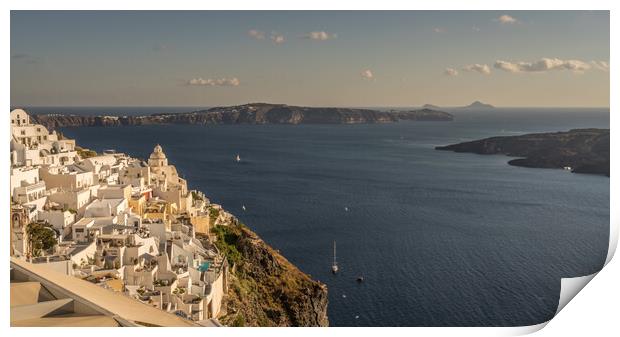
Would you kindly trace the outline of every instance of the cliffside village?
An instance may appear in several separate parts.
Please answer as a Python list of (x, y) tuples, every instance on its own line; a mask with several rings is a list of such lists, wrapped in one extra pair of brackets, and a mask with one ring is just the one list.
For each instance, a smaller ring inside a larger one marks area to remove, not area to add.
[(11, 256), (92, 283), (111, 291), (123, 294), (145, 304), (193, 321), (203, 321), (217, 318), (223, 311), (223, 298), (227, 291), (228, 263), (214, 244), (216, 237), (208, 230), (216, 225), (229, 223), (231, 216), (218, 205), (210, 203), (203, 193), (188, 189), (186, 180), (179, 176), (175, 167), (170, 165), (162, 147), (156, 144), (147, 162), (107, 149), (102, 155), (76, 146), (75, 140), (66, 139), (54, 131), (50, 133), (44, 126), (31, 123), (29, 115), (23, 109), (11, 110), (11, 169), (10, 180), (11, 202)]

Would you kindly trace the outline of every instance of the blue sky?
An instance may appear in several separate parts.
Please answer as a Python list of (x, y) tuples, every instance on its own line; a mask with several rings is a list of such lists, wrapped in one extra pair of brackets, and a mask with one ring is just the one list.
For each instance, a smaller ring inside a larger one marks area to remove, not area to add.
[(51, 11), (47, 12), (11, 11), (11, 105), (16, 106), (48, 105), (155, 106), (161, 105), (214, 106), (261, 101), (314, 106), (412, 106), (430, 103), (441, 105), (463, 105), (479, 99), (500, 106), (609, 106), (609, 12), (579, 11), (460, 11), (386, 11), (382, 12), (316, 11), (299, 12), (283, 11), (193, 11), (177, 12)]

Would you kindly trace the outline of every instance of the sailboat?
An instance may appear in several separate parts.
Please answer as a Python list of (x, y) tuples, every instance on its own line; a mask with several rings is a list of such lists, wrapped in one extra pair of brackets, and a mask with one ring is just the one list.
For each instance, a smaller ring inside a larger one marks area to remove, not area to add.
[(334, 240), (333, 250), (334, 256), (332, 268), (332, 271), (335, 275), (338, 271), (338, 267), (336, 259), (336, 243)]
[(238, 153), (236, 156), (236, 161), (239, 162), (241, 161), (240, 155)]

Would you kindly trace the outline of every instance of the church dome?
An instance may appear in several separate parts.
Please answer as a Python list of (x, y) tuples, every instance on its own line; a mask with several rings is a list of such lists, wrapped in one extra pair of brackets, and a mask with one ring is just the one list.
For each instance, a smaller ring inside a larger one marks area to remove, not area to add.
[(150, 156), (151, 159), (165, 159), (166, 157), (166, 156), (163, 151), (162, 147), (158, 144), (159, 145), (156, 145), (151, 155)]
[(167, 158), (163, 151), (162, 147), (158, 144), (157, 144), (154, 149), (149, 158), (148, 162), (149, 166), (166, 166), (168, 165), (167, 160)]

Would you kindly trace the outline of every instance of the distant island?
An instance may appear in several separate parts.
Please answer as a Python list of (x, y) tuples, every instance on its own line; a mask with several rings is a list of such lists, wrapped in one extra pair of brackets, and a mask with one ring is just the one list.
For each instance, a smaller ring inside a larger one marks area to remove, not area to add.
[[(452, 109), (492, 109), (496, 107), (492, 105), (485, 103), (482, 102), (477, 100), (470, 104), (466, 106), (462, 106), (452, 107)], [(443, 108), (441, 107), (436, 105), (430, 104), (425, 104), (421, 107), (424, 109), (428, 109), (439, 110)], [(442, 107), (445, 108), (449, 108), (447, 107)]]
[(253, 103), (243, 105), (208, 108), (210, 109), (181, 113), (163, 113), (140, 116), (97, 116), (48, 114), (34, 115), (32, 118), (34, 122), (43, 125), (49, 129), (54, 129), (64, 127), (99, 126), (149, 125), (158, 124), (187, 124), (198, 125), (221, 124), (351, 124), (374, 123), (393, 123), (401, 120), (424, 121), (452, 121), (454, 116), (446, 112), (430, 109), (426, 109), (404, 111), (396, 110), (384, 111), (368, 109), (328, 107), (310, 107), (290, 106), (285, 104)]
[(590, 129), (575, 129), (565, 132), (541, 133), (516, 136), (494, 137), (451, 145), (435, 147), (439, 150), (445, 150), (457, 152), (466, 152), (480, 154), (502, 154), (514, 157), (524, 157), (508, 161), (509, 165), (537, 168), (563, 168), (576, 173), (588, 173), (610, 176), (610, 129)]
[(461, 108), (468, 109), (491, 109), (495, 108), (493, 105), (485, 103), (478, 101), (476, 101), (467, 106)]

